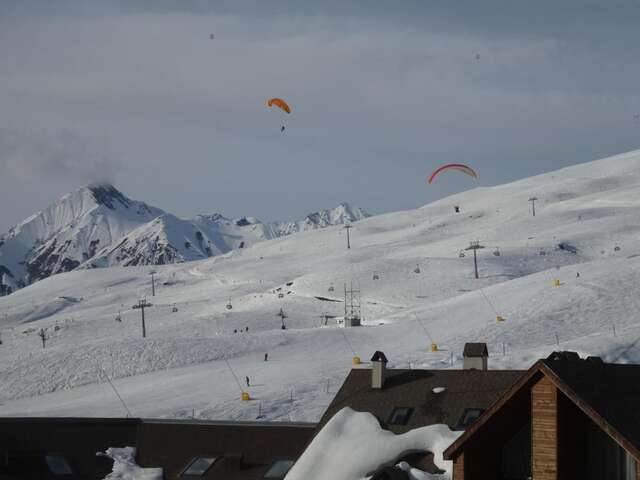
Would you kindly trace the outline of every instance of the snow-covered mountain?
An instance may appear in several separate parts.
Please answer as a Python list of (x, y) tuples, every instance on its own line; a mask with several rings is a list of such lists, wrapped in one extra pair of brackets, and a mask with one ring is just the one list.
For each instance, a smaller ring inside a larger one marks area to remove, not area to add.
[(92, 267), (146, 265), (159, 265), (198, 260), (226, 253), (235, 249), (247, 248), (259, 242), (300, 232), (355, 222), (369, 216), (363, 209), (342, 202), (338, 207), (309, 214), (302, 221), (264, 223), (253, 217), (243, 217), (233, 220), (216, 213), (211, 215), (199, 215), (192, 220), (182, 220), (170, 214), (165, 214), (133, 230), (114, 246), (110, 246), (99, 251), (92, 260), (84, 265)]
[(303, 220), (295, 222), (277, 222), (270, 224), (278, 236), (283, 236), (298, 232), (317, 229), (335, 225), (348, 224), (371, 216), (361, 208), (342, 202), (335, 208), (328, 210), (324, 210), (307, 215)]
[(98, 184), (84, 187), (66, 195), (42, 211), (28, 218), (0, 237), (0, 271), (3, 275), (0, 279), (6, 290), (19, 288), (57, 273), (73, 270), (83, 263), (92, 258), (99, 249), (118, 240), (132, 230), (163, 214), (162, 210), (128, 198), (111, 185)]
[(245, 248), (258, 242), (303, 231), (356, 221), (368, 216), (362, 209), (343, 203), (335, 208), (310, 214), (302, 221), (263, 223), (251, 216), (233, 220), (218, 214), (200, 215), (191, 220), (181, 219), (160, 209), (128, 198), (111, 185), (101, 184), (84, 187), (65, 196), (42, 211), (25, 220), (0, 238), (0, 294), (5, 294), (54, 274), (81, 268), (94, 268), (114, 266), (159, 265), (197, 260), (225, 253), (238, 248)]

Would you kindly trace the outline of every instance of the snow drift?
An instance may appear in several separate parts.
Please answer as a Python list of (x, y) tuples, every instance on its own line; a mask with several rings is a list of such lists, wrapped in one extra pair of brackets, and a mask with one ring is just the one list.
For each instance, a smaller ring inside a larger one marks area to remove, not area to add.
[(364, 478), (382, 466), (391, 464), (406, 454), (414, 452), (429, 451), (433, 453), (435, 463), (450, 476), (452, 467), (451, 462), (441, 460), (443, 451), (457, 439), (461, 432), (452, 432), (447, 425), (434, 425), (412, 430), (400, 436), (382, 429), (374, 416), (368, 413), (356, 412), (347, 407), (335, 414), (317, 435), (287, 475), (285, 480), (351, 480)]
[(163, 468), (143, 468), (137, 465), (135, 460), (136, 450), (134, 447), (130, 447), (116, 448), (112, 447), (103, 452), (99, 452), (95, 455), (101, 456), (105, 456), (113, 460), (113, 469), (111, 473), (106, 476), (104, 480), (163, 480)]

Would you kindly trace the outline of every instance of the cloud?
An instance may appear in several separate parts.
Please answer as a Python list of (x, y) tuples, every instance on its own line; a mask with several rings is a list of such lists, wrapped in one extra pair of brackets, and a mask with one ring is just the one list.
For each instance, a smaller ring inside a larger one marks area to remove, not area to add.
[(80, 137), (69, 131), (60, 131), (55, 133), (9, 130), (11, 129), (0, 129), (0, 169), (2, 173), (2, 183), (9, 183), (17, 178), (23, 180), (27, 179), (33, 183), (54, 178), (74, 181), (81, 184), (97, 181), (114, 181), (120, 162), (106, 156), (104, 147), (98, 148), (92, 147)]

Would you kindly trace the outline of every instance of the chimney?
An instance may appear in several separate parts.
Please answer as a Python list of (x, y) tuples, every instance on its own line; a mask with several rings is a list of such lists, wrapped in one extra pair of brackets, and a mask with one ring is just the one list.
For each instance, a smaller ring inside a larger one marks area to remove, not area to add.
[(384, 385), (386, 375), (386, 371), (387, 359), (383, 352), (379, 351), (376, 351), (371, 359), (372, 368), (371, 373), (371, 387), (374, 389), (382, 389)]
[(466, 343), (464, 347), (463, 356), (463, 368), (466, 370), (470, 369), (483, 370), (488, 370), (488, 351), (486, 343)]

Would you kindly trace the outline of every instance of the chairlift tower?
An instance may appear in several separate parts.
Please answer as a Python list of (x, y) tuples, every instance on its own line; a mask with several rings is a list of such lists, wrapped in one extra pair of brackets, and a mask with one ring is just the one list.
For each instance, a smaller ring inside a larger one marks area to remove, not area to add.
[(145, 300), (147, 299), (143, 299), (139, 300), (138, 304), (132, 306), (132, 309), (139, 309), (141, 310), (141, 314), (142, 334), (143, 338), (146, 338), (146, 329), (145, 318), (144, 309), (152, 306), (153, 305)]
[(347, 236), (347, 248), (350, 249), (350, 229), (353, 228), (352, 225), (348, 224), (343, 227), (345, 230), (346, 228)]
[(345, 307), (344, 318), (344, 327), (360, 326), (362, 317), (361, 314), (361, 303), (360, 290), (354, 290), (353, 285), (353, 281), (351, 281), (349, 289), (347, 289), (347, 285), (345, 281), (344, 286), (344, 296), (345, 300), (344, 303)]
[(535, 209), (535, 202), (536, 200), (537, 202), (538, 198), (534, 196), (534, 197), (529, 198), (528, 201), (531, 202), (532, 208), (532, 216), (534, 217), (536, 216)]
[(151, 275), (152, 291), (152, 296), (155, 296), (155, 280), (154, 276), (156, 272), (155, 270), (151, 270), (150, 275)]
[(480, 241), (470, 241), (470, 246), (465, 249), (466, 250), (473, 250), (474, 258), (474, 270), (475, 278), (477, 279), (479, 278), (477, 262), (477, 250), (480, 249), (485, 248), (484, 246), (480, 245)]
[(285, 313), (282, 307), (281, 307), (279, 311), (276, 315), (278, 317), (280, 317), (282, 325), (281, 324), (281, 328), (282, 330), (286, 329), (285, 322), (284, 324), (284, 319), (289, 317), (285, 314)]

